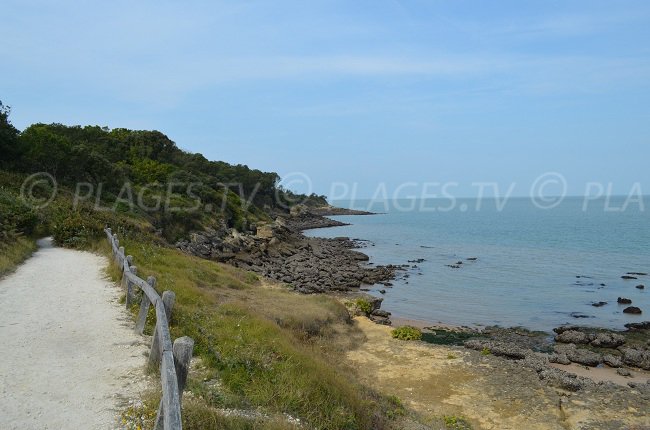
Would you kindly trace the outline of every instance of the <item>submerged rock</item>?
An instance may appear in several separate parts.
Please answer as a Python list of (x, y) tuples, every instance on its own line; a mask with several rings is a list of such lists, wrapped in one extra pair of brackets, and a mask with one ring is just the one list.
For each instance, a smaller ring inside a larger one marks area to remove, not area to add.
[(629, 314), (641, 314), (642, 312), (643, 311), (639, 308), (635, 306), (629, 306), (624, 309), (623, 312)]
[(643, 321), (645, 322), (632, 323), (628, 323), (624, 325), (624, 326), (630, 330), (650, 330), (650, 321)]
[(627, 298), (619, 297), (618, 296), (617, 303), (622, 304), (631, 304), (632, 302), (632, 300)]

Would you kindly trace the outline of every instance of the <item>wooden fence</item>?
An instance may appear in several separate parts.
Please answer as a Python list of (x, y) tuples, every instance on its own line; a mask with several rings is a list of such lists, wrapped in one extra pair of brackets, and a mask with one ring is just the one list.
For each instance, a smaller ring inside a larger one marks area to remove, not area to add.
[(142, 291), (139, 314), (136, 322), (135, 331), (142, 335), (150, 306), (155, 306), (156, 324), (153, 335), (149, 360), (150, 365), (159, 365), (161, 378), (162, 394), (154, 429), (159, 430), (182, 430), (181, 407), (182, 393), (186, 381), (193, 350), (194, 342), (190, 337), (182, 337), (177, 339), (172, 343), (169, 331), (169, 324), (176, 295), (170, 291), (164, 291), (161, 298), (155, 290), (156, 281), (154, 277), (150, 277), (145, 281), (137, 276), (137, 268), (133, 263), (133, 258), (129, 255), (125, 255), (124, 247), (120, 247), (117, 234), (113, 234), (110, 228), (105, 229), (115, 261), (119, 266), (122, 272), (122, 285), (126, 287), (126, 308), (130, 308), (137, 298), (136, 288)]

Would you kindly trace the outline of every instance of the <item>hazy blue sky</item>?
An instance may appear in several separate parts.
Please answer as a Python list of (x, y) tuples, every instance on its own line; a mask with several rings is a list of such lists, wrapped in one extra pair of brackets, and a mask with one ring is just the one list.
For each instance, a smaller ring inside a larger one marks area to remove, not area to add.
[(511, 182), (517, 183), (514, 194), (526, 194), (536, 176), (550, 170), (564, 174), (572, 194), (582, 194), (588, 181), (612, 182), (616, 193), (628, 193), (636, 181), (650, 194), (650, 1), (381, 1), (221, 2), (117, 1), (91, 2), (2, 0), (0, 16), (3, 42), (0, 46), (0, 100), (13, 107), (12, 122), (21, 129), (37, 121), (161, 130), (185, 150), (204, 153), (207, 157), (287, 174), (300, 171), (310, 176), (315, 193), (330, 193), (333, 182), (358, 183), (358, 196), (372, 196), (380, 182), (386, 182), (389, 195), (401, 182), (457, 182), (456, 195), (473, 195), (472, 182), (497, 181), (505, 191)]

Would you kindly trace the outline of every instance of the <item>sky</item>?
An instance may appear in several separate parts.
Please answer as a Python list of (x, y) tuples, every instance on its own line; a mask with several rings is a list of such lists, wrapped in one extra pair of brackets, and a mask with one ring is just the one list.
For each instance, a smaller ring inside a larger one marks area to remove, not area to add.
[(499, 194), (526, 195), (547, 176), (562, 178), (546, 187), (546, 193), (565, 191), (576, 196), (609, 189), (615, 194), (650, 193), (650, 1), (434, 1), (373, 0), (369, 1), (112, 1), (108, 2), (1, 0), (0, 101), (12, 107), (11, 121), (21, 130), (35, 122), (161, 130), (185, 150), (202, 153), (209, 158), (280, 173), (287, 187), (337, 198), (420, 195), (435, 196), (445, 184), (456, 197), (475, 196), (480, 185)]

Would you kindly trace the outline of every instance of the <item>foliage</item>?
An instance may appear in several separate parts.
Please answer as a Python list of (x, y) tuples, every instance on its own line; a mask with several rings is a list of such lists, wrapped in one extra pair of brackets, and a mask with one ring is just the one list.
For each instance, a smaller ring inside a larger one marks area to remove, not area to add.
[(421, 330), (415, 327), (406, 325), (408, 326), (400, 327), (392, 330), (391, 334), (393, 338), (404, 340), (421, 340), (422, 336)]
[(443, 419), (445, 426), (448, 430), (471, 430), (472, 428), (471, 426), (464, 418), (455, 416), (444, 416)]
[(481, 350), (480, 354), (484, 356), (490, 355), (491, 354), (491, 350), (489, 348), (485, 347)]
[(2, 156), (0, 159), (0, 167), (15, 161), (20, 153), (20, 149), (18, 146), (18, 130), (10, 123), (9, 116), (11, 109), (9, 106), (5, 106), (0, 100), (0, 153)]
[(367, 299), (361, 298), (357, 298), (354, 303), (356, 307), (358, 310), (366, 315), (369, 315), (372, 311), (372, 305)]
[(0, 240), (0, 277), (1, 277), (11, 272), (21, 263), (31, 255), (36, 249), (36, 245), (33, 240), (23, 237), (12, 237), (11, 239), (5, 240)]
[[(47, 172), (54, 176), (61, 187), (73, 194), (76, 189), (83, 190), (83, 200), (100, 203), (104, 207), (144, 219), (153, 225), (170, 243), (185, 237), (192, 231), (218, 227), (223, 224), (241, 231), (249, 230), (252, 224), (261, 220), (265, 221), (298, 203), (305, 202), (311, 205), (324, 205), (324, 196), (295, 194), (280, 187), (277, 173), (260, 171), (241, 164), (233, 165), (220, 161), (210, 161), (201, 155), (185, 152), (164, 134), (157, 131), (130, 130), (122, 128), (112, 129), (96, 126), (68, 126), (60, 124), (34, 124), (19, 132), (9, 121), (10, 109), (0, 102), (0, 167), (26, 176), (35, 172)], [(17, 225), (18, 231), (26, 231)]]

